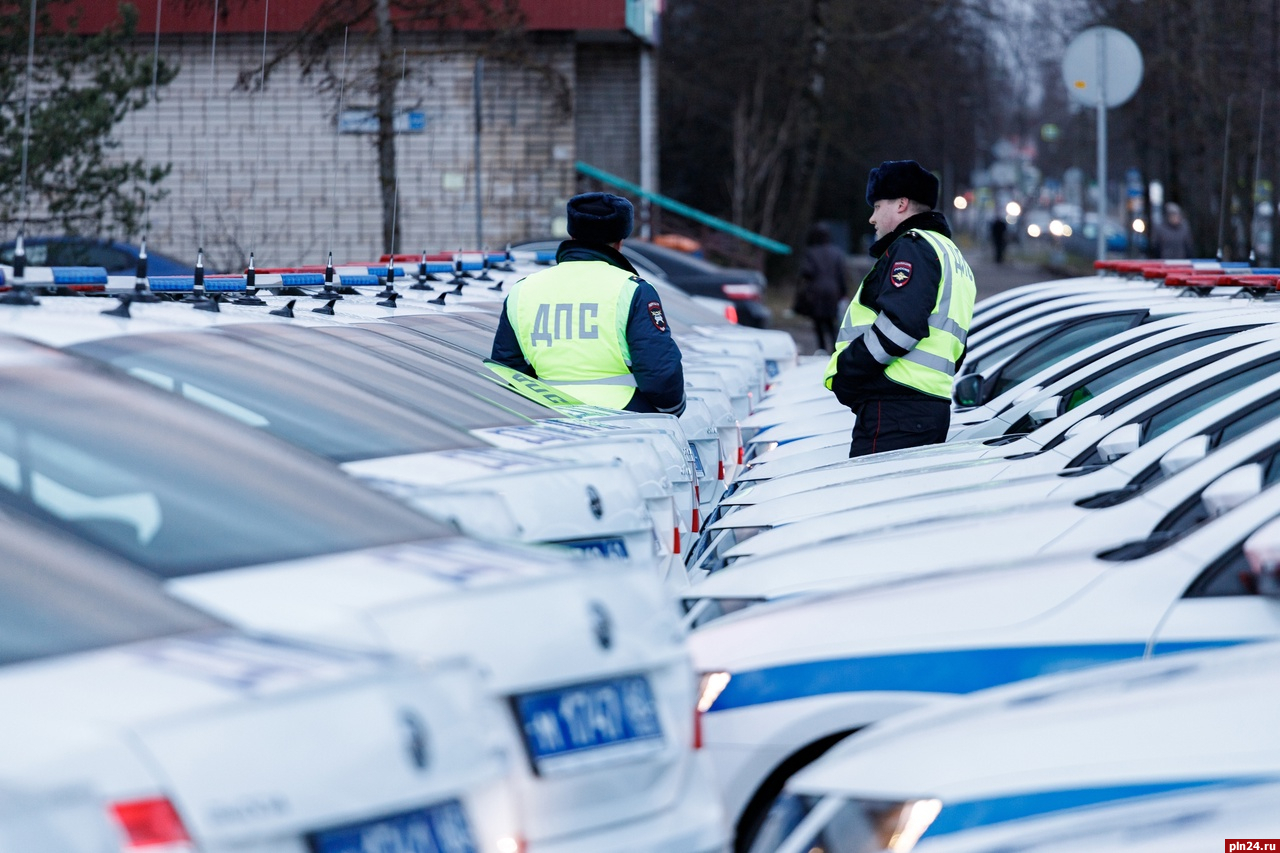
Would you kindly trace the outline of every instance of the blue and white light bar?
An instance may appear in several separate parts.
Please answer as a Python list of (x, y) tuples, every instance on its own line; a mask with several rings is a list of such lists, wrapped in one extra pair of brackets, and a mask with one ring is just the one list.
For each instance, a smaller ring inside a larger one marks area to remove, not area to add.
[[(157, 293), (192, 293), (195, 289), (195, 276), (152, 276), (148, 280), (151, 291)], [(204, 293), (244, 292), (247, 288), (245, 275), (206, 275), (203, 280)]]
[[(44, 287), (53, 286), (87, 290), (103, 290), (108, 283), (108, 274), (105, 268), (89, 266), (26, 266), (22, 282), (27, 285)], [(13, 284), (12, 267), (6, 265), (0, 272), (0, 284)]]

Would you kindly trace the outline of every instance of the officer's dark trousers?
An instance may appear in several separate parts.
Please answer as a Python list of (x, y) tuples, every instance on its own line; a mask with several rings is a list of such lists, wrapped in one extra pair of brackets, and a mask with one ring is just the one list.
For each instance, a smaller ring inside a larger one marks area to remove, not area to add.
[(900, 399), (868, 400), (857, 409), (849, 456), (854, 457), (875, 453), (943, 442), (947, 437), (951, 407), (950, 400)]

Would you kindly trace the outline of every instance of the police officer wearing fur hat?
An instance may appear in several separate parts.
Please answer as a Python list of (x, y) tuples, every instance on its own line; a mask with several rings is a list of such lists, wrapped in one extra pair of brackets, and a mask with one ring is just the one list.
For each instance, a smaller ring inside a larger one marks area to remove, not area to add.
[(866, 197), (873, 210), (870, 220), (877, 237), (869, 252), (876, 260), (852, 299), (825, 374), (825, 386), (856, 414), (850, 457), (946, 441), (949, 426), (951, 385), (963, 357), (976, 294), (974, 275), (954, 242), (946, 218), (935, 210), (940, 186), (937, 178), (913, 160), (884, 162), (869, 173)]
[(653, 286), (642, 280), (620, 250), (623, 240), (631, 234), (634, 215), (630, 201), (610, 193), (594, 192), (573, 196), (566, 207), (569, 238), (558, 247), (555, 266), (517, 281), (507, 295), (493, 343), (492, 359), (543, 381), (583, 403), (636, 412), (682, 414), (686, 404), (680, 351), (672, 338), (658, 294)]

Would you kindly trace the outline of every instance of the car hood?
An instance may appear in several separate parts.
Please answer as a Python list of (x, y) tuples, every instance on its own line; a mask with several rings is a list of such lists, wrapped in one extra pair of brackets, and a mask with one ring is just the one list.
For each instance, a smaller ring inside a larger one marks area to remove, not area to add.
[(926, 473), (952, 466), (1014, 455), (1027, 448), (1018, 443), (990, 446), (980, 441), (932, 445), (927, 448), (912, 448), (919, 453), (897, 451), (850, 459), (815, 470), (803, 471), (764, 482), (754, 483), (737, 491), (725, 500), (725, 504), (751, 504), (778, 497), (812, 491), (828, 486), (904, 474)]
[[(847, 482), (838, 481), (824, 486), (816, 484), (808, 490), (776, 489), (783, 481), (762, 482), (736, 491), (722, 503), (735, 508), (711, 525), (712, 530), (733, 527), (765, 527), (791, 523), (858, 507), (875, 506), (888, 501), (987, 483), (1002, 477), (1016, 463), (1002, 457), (971, 459), (951, 465)], [(785, 480), (796, 480), (809, 475), (796, 475)], [(813, 472), (815, 481), (821, 481), (820, 472)]]
[[(737, 676), (811, 660), (864, 658), (1006, 644), (1020, 636), (1019, 631), (1090, 585), (1107, 570), (1108, 565), (1090, 559), (1062, 558), (993, 568), (961, 570), (849, 592), (806, 595), (759, 605), (710, 623), (692, 632), (688, 641), (699, 671), (726, 671), (736, 675), (722, 699), (743, 679)], [(961, 595), (965, 606), (955, 606)]]
[(1241, 696), (1269, 708), (1280, 695), (1274, 674), (1280, 665), (1280, 643), (1260, 643), (1231, 649), (1183, 653), (1037, 679), (980, 693), (947, 708), (927, 709), (902, 716), (841, 745), (793, 779), (792, 787), (801, 791), (835, 791), (873, 799), (937, 797), (947, 806), (1039, 792), (1070, 791), (1161, 783), (1173, 784), (1280, 776), (1280, 734), (1274, 725), (1223, 724), (1238, 714)]
[(768, 599), (821, 590), (856, 589), (909, 578), (1000, 564), (1016, 559), (1032, 557), (1087, 512), (1068, 502), (1038, 506), (1021, 512), (1016, 519), (1016, 535), (1000, 535), (1009, 522), (1008, 511), (1001, 509), (862, 535), (853, 534), (819, 544), (799, 547), (780, 553), (739, 560), (691, 586), (685, 598), (744, 599)]
[[(1123, 483), (1123, 478), (1104, 468), (1079, 477), (1064, 477), (1060, 472), (1013, 479), (996, 479), (893, 500), (882, 500), (789, 523), (781, 523), (734, 546), (724, 553), (729, 557), (747, 557), (779, 554), (809, 545), (822, 543), (854, 534), (874, 533), (947, 518), (975, 515), (980, 518), (985, 514), (1000, 509), (1021, 510), (1049, 497), (1058, 502), (1065, 491), (1071, 497), (1088, 496)], [(739, 511), (750, 519), (754, 508), (749, 507)]]

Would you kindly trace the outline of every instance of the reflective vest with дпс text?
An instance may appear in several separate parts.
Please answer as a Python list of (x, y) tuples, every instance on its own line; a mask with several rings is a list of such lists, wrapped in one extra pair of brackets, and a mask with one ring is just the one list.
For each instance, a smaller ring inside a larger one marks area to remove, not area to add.
[[(824, 376), (824, 384), (830, 391), (840, 355), (850, 342), (861, 336), (873, 358), (885, 365), (885, 377), (899, 384), (939, 398), (949, 399), (958, 361), (963, 354), (976, 296), (976, 285), (971, 269), (954, 243), (949, 239), (935, 232), (911, 229), (910, 233), (918, 235), (927, 241), (936, 252), (942, 273), (937, 298), (928, 320), (929, 334), (922, 340), (913, 339), (895, 326), (887, 316), (880, 315), (860, 302), (861, 285), (851, 301)], [(896, 358), (885, 351), (874, 330), (879, 329), (888, 339), (909, 351), (904, 356)]]
[(509, 324), (517, 335), (522, 352), (539, 379), (589, 404), (623, 410), (636, 391), (636, 381), (630, 370), (630, 354), (625, 333), (630, 306), (639, 283), (632, 273), (601, 261), (571, 261), (534, 274), (516, 283), (506, 299)]

